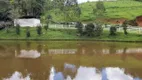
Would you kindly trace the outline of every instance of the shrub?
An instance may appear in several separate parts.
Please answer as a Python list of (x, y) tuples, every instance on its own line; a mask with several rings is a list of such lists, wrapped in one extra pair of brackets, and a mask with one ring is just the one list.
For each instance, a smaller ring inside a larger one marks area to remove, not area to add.
[(127, 35), (128, 34), (127, 29), (127, 21), (125, 21), (124, 23), (123, 21), (122, 28), (123, 26), (124, 34)]
[(47, 20), (52, 20), (52, 16), (50, 14), (47, 16)]
[(98, 10), (102, 10), (100, 11), (105, 12), (106, 9), (105, 8), (103, 1), (98, 1), (96, 4), (96, 9)]
[(108, 35), (112, 36), (116, 35), (117, 28), (113, 26), (111, 27), (110, 28), (110, 34)]
[(37, 34), (40, 36), (42, 33), (42, 27), (41, 26), (37, 26)]
[(93, 23), (90, 23), (86, 25), (85, 28), (85, 34), (86, 36), (90, 36), (90, 37), (94, 36), (94, 29), (95, 27)]
[(97, 36), (101, 36), (101, 35), (103, 31), (102, 25), (100, 24), (96, 24), (94, 32), (95, 34), (93, 35)]
[(77, 28), (77, 34), (78, 32), (81, 37), (83, 34), (83, 24), (81, 22), (77, 22), (75, 27)]
[(30, 32), (29, 27), (27, 27), (26, 32), (26, 36), (27, 38), (31, 36)]
[(20, 25), (16, 25), (16, 34), (19, 35), (20, 35)]
[(47, 32), (48, 27), (49, 29), (49, 24), (48, 21), (44, 27), (44, 28)]
[(6, 33), (9, 33), (10, 32), (8, 26), (6, 29)]

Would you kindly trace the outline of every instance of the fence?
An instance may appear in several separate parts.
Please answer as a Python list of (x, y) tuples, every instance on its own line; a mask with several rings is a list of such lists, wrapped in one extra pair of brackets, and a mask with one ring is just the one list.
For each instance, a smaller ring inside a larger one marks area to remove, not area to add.
[(75, 26), (76, 25), (70, 25), (58, 24), (51, 24), (50, 23), (49, 28), (62, 29), (76, 29)]
[[(51, 24), (50, 23), (49, 28), (60, 29), (78, 29), (74, 26), (76, 25), (71, 25), (57, 24)], [(127, 31), (131, 33), (133, 33), (142, 34), (142, 27), (134, 26), (130, 26), (132, 27), (127, 27)], [(123, 32), (123, 27), (119, 27), (121, 26), (117, 27), (117, 32)], [(103, 27), (104, 30), (109, 31), (110, 27)], [(85, 23), (84, 25), (86, 25)]]

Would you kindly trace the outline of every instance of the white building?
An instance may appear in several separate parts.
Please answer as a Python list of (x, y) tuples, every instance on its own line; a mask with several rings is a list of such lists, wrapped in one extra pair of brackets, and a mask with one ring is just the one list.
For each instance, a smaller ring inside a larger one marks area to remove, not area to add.
[(40, 23), (40, 19), (32, 18), (28, 19), (15, 19), (14, 22), (14, 26), (19, 25), (22, 27), (33, 27), (38, 26), (42, 23)]

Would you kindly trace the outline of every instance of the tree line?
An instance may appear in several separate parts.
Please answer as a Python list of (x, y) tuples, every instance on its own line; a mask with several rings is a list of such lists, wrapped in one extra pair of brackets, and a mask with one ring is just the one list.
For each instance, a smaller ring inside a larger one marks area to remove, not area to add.
[[(6, 20), (13, 19), (21, 17), (32, 17), (39, 18), (46, 13), (48, 13), (48, 11), (53, 10), (59, 9), (63, 14), (65, 19), (65, 21), (74, 21), (73, 18), (74, 20), (73, 16), (74, 18), (79, 20), (80, 16), (82, 13), (82, 11), (79, 5), (77, 0), (0, 0), (0, 20)], [(94, 8), (91, 10), (95, 13), (93, 14), (97, 14), (104, 13), (105, 12), (105, 8), (103, 3), (102, 1), (98, 1), (96, 5), (96, 8)], [(49, 14), (47, 17), (52, 15)]]

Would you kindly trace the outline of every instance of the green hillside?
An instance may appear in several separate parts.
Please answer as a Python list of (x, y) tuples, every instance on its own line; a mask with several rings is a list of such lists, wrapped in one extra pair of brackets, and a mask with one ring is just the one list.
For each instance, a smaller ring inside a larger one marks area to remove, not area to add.
[[(133, 19), (137, 16), (138, 16), (142, 15), (142, 2), (131, 0), (117, 0), (119, 1), (114, 1), (104, 2), (105, 7), (106, 9), (106, 13), (105, 11), (104, 16), (96, 16), (93, 12), (92, 8), (96, 8), (95, 7), (96, 2), (89, 2), (81, 4), (80, 5), (81, 11), (82, 9), (82, 15), (81, 13), (80, 20), (83, 21), (93, 21), (99, 18), (108, 19), (120, 18), (129, 19), (127, 20)], [(53, 10), (45, 14), (48, 15), (48, 14), (52, 15), (54, 21), (63, 21), (65, 20), (64, 17), (63, 13), (60, 10), (56, 9), (57, 10)], [(75, 18), (73, 19), (71, 20), (74, 21), (79, 20)]]

